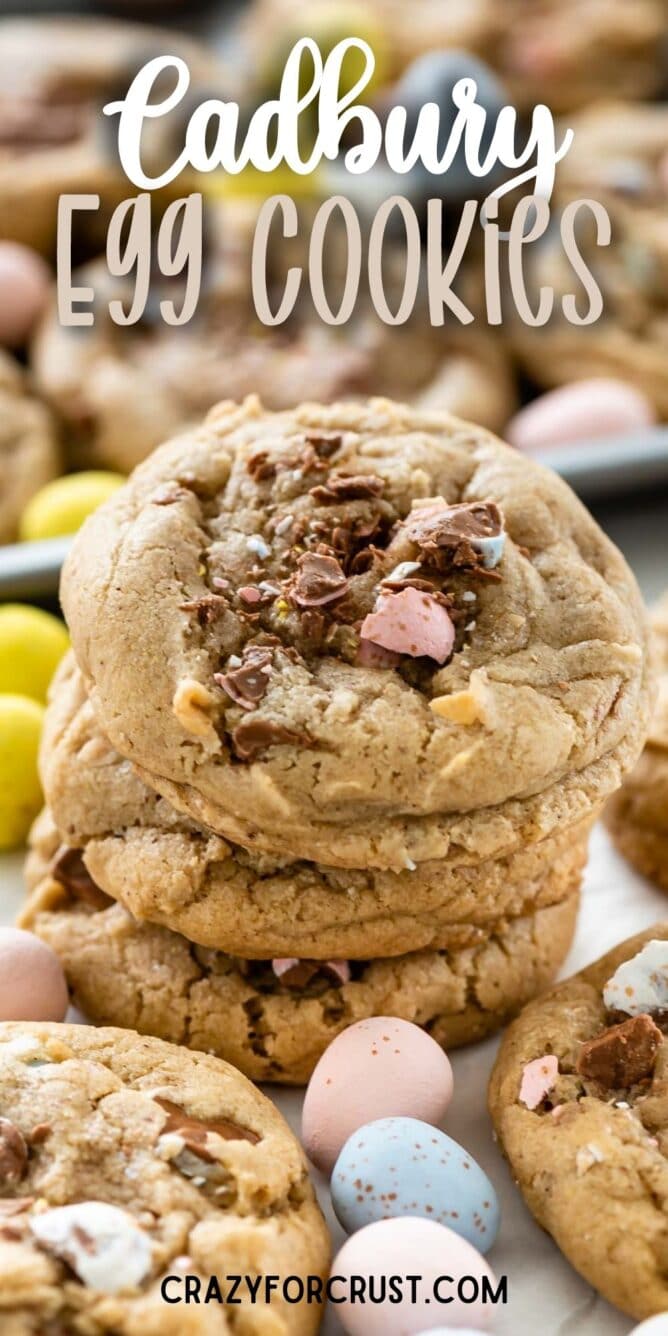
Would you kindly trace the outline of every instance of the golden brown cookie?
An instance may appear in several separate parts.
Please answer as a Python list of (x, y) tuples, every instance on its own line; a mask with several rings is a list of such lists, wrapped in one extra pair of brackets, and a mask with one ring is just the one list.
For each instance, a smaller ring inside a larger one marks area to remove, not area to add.
[(43, 486), (58, 475), (60, 464), (60, 454), (55, 426), (48, 409), (30, 394), (26, 379), (18, 363), (7, 354), (0, 352), (0, 543), (12, 542), (16, 538), (21, 515), (30, 498)]
[(0, 1196), (0, 1328), (26, 1336), (67, 1331), (68, 1336), (140, 1336), (196, 1336), (242, 1329), (250, 1335), (309, 1336), (317, 1331), (322, 1311), (318, 1304), (288, 1304), (279, 1292), (269, 1306), (261, 1301), (253, 1308), (247, 1294), (233, 1325), (220, 1307), (220, 1316), (184, 1318), (184, 1305), (167, 1303), (160, 1289), (165, 1276), (175, 1276), (168, 1293), (183, 1293), (183, 1277), (197, 1276), (205, 1293), (209, 1277), (217, 1275), (225, 1292), (229, 1273), (288, 1276), (326, 1275), (330, 1242), (309, 1181), (303, 1152), (277, 1110), (238, 1071), (219, 1060), (125, 1030), (72, 1025), (4, 1023), (0, 1027)]
[(328, 1044), (346, 1026), (372, 1015), (392, 1014), (424, 1026), (447, 1050), (489, 1035), (553, 979), (570, 946), (577, 914), (578, 891), (559, 903), (499, 922), (474, 945), (444, 951), (426, 950), (390, 958), (356, 961), (248, 960), (192, 945), (186, 938), (164, 928), (136, 921), (128, 912), (99, 893), (85, 876), (70, 876), (67, 888), (47, 874), (30, 898), (20, 923), (49, 943), (61, 958), (75, 1002), (93, 1022), (130, 1027), (227, 1058), (253, 1079), (291, 1084), (305, 1083)]
[(607, 827), (617, 847), (639, 871), (668, 891), (668, 594), (664, 596), (652, 613), (652, 627), (659, 671), (659, 690), (646, 747), (636, 767), (626, 778), (622, 787), (607, 804), (605, 815)]
[(668, 1113), (666, 1103), (668, 1048), (664, 1034), (668, 991), (668, 923), (660, 923), (626, 942), (526, 1007), (504, 1037), (491, 1080), (489, 1101), (496, 1132), (529, 1208), (575, 1267), (604, 1297), (638, 1320), (668, 1309), (665, 1257), (668, 1246)]
[(163, 925), (202, 945), (258, 959), (282, 956), (363, 958), (403, 954), (426, 947), (449, 948), (476, 944), (510, 917), (517, 917), (571, 896), (578, 887), (586, 857), (589, 820), (515, 846), (503, 854), (480, 860), (455, 847), (448, 859), (433, 860), (398, 873), (373, 869), (342, 869), (266, 856), (230, 843), (181, 816), (137, 777), (130, 764), (113, 750), (100, 731), (72, 656), (67, 656), (53, 684), (43, 737), (41, 767), (45, 792), (56, 825), (41, 817), (30, 841), (40, 860), (37, 878), (48, 864), (67, 883), (67, 866), (82, 862), (99, 888), (125, 905), (136, 919)]
[[(74, 223), (77, 244), (97, 238), (97, 247), (104, 244), (105, 226), (115, 205), (133, 194), (133, 188), (119, 165), (115, 139), (117, 122), (104, 117), (101, 109), (108, 100), (123, 97), (137, 71), (154, 55), (175, 54), (185, 58), (196, 86), (221, 78), (218, 65), (199, 44), (171, 31), (99, 18), (34, 18), (1, 20), (0, 31), (0, 238), (15, 240), (50, 255), (55, 249), (58, 202), (60, 194), (99, 193), (101, 211), (79, 214)], [(154, 170), (169, 151), (162, 122), (149, 123), (143, 143), (147, 162)]]
[(555, 222), (564, 206), (577, 199), (600, 200), (611, 220), (611, 240), (608, 246), (597, 245), (596, 225), (587, 209), (578, 213), (575, 229), (578, 247), (603, 296), (603, 313), (594, 323), (578, 327), (567, 320), (560, 309), (563, 295), (574, 291), (573, 271), (564, 251), (559, 228), (556, 224), (530, 254), (526, 273), (532, 305), (541, 285), (555, 289), (554, 315), (544, 326), (534, 329), (517, 320), (509, 323), (506, 333), (525, 371), (538, 386), (549, 388), (592, 377), (613, 377), (629, 382), (646, 395), (660, 419), (668, 418), (668, 387), (665, 372), (665, 348), (668, 335), (668, 235), (666, 224), (665, 148), (668, 141), (668, 103), (640, 107), (615, 101), (591, 108), (567, 122), (575, 131), (573, 147), (558, 168), (553, 208)]
[(349, 0), (338, 19), (327, 0), (309, 5), (310, 26), (305, 23), (303, 7), (295, 0), (255, 0), (248, 26), (255, 71), (275, 82), (283, 60), (294, 40), (307, 34), (319, 38), (325, 50), (350, 32), (367, 39), (376, 53), (379, 77), (392, 78), (420, 55), (449, 48), (478, 54), (502, 75), (512, 103), (526, 110), (541, 102), (560, 112), (587, 104), (604, 95), (643, 98), (660, 92), (664, 81), (662, 53), (666, 32), (666, 12), (663, 0), (637, 0), (631, 10), (625, 0), (508, 0), (503, 4), (482, 0), (444, 4), (442, 0), (420, 0), (420, 5), (406, 5), (400, 0)]
[(75, 650), (102, 731), (153, 787), (198, 822), (246, 846), (342, 866), (401, 869), (448, 852), (456, 837), (480, 857), (497, 836), (496, 815), (516, 826), (535, 824), (535, 804), (554, 817), (566, 793), (579, 794), (581, 816), (589, 817), (636, 756), (644, 738), (648, 705), (644, 615), (637, 588), (624, 560), (563, 482), (475, 426), (377, 399), (270, 415), (253, 398), (241, 406), (219, 405), (201, 429), (159, 450), (79, 534), (65, 569), (62, 594)]

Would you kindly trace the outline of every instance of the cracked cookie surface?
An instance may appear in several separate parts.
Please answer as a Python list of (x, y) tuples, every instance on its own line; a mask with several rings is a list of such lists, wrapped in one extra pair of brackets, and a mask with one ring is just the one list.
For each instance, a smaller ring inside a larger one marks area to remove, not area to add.
[(490, 1082), (489, 1105), (498, 1137), (529, 1208), (575, 1267), (607, 1299), (638, 1320), (668, 1308), (666, 1261), (668, 1254), (668, 1045), (664, 1034), (668, 988), (668, 923), (663, 922), (621, 944), (594, 964), (528, 1005), (505, 1035)]
[[(253, 1079), (292, 1084), (305, 1083), (329, 1042), (348, 1025), (373, 1015), (395, 1015), (424, 1026), (446, 1050), (487, 1036), (552, 980), (570, 945), (578, 909), (577, 890), (557, 904), (496, 922), (473, 944), (440, 951), (425, 950), (388, 958), (351, 961), (340, 979), (331, 975), (338, 962), (248, 960), (191, 944), (185, 937), (161, 927), (137, 922), (125, 909), (103, 897), (95, 902), (89, 885), (65, 887), (47, 874), (36, 884), (21, 923), (50, 944), (60, 957), (76, 1003), (96, 1023), (122, 1025), (212, 1052), (232, 1062)], [(278, 965), (308, 966), (304, 982), (296, 971), (275, 972)]]
[(600, 801), (639, 750), (647, 709), (643, 617), (636, 586), (621, 557), (564, 483), (476, 428), (439, 414), (424, 414), (381, 400), (270, 415), (253, 399), (240, 406), (220, 405), (199, 431), (158, 451), (81, 533), (67, 564), (62, 593), (76, 654), (103, 732), (174, 806), (239, 843), (344, 866), (397, 866), (398, 825), (415, 822), (416, 862), (446, 852), (450, 837), (436, 829), (440, 818), (543, 797), (578, 775)]
[(590, 819), (529, 841), (525, 848), (514, 843), (481, 860), (455, 843), (447, 859), (433, 860), (401, 872), (336, 868), (250, 852), (187, 820), (149, 789), (105, 739), (98, 726), (71, 654), (60, 668), (52, 687), (43, 736), (41, 767), (45, 793), (56, 826), (46, 816), (37, 824), (32, 839), (40, 875), (48, 866), (63, 883), (81, 874), (79, 859), (97, 885), (139, 919), (161, 924), (202, 945), (258, 959), (278, 956), (363, 958), (401, 954), (426, 947), (447, 948), (474, 945), (509, 919), (563, 900), (577, 889), (585, 860)]
[(123, 1030), (64, 1025), (4, 1023), (0, 1026), (0, 1325), (14, 1336), (66, 1331), (69, 1336), (182, 1336), (220, 1336), (242, 1329), (247, 1333), (310, 1336), (320, 1324), (317, 1305), (244, 1306), (233, 1320), (222, 1305), (185, 1312), (160, 1298), (160, 1279), (167, 1274), (194, 1274), (203, 1280), (215, 1273), (326, 1274), (329, 1240), (308, 1177), (304, 1155), (276, 1108), (239, 1073), (220, 1060)]

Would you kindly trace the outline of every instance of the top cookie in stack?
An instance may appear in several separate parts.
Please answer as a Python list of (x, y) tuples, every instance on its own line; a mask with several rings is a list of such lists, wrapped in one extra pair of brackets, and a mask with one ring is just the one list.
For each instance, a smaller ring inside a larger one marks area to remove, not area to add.
[(487, 855), (499, 824), (526, 832), (527, 821), (562, 827), (591, 813), (615, 786), (644, 741), (648, 704), (642, 608), (637, 590), (621, 556), (564, 484), (480, 430), (441, 415), (418, 414), (382, 400), (270, 414), (253, 398), (240, 407), (225, 403), (212, 412), (203, 428), (160, 449), (80, 533), (66, 566), (61, 593), (75, 651), (98, 721), (110, 741), (176, 809), (246, 847), (335, 865), (400, 869), (447, 854), (454, 840)]

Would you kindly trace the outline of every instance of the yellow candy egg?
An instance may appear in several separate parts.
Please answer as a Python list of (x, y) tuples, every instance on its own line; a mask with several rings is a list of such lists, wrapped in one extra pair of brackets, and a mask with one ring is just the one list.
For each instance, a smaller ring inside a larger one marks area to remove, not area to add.
[(122, 475), (103, 471), (88, 471), (61, 477), (48, 484), (33, 496), (23, 513), (20, 524), (20, 538), (24, 541), (34, 541), (74, 534), (86, 519), (126, 481)]
[(44, 715), (44, 707), (26, 696), (15, 694), (2, 694), (0, 698), (0, 850), (16, 847), (25, 841), (30, 827), (42, 804), (42, 794), (38, 771), (38, 753)]
[(70, 645), (64, 622), (41, 609), (19, 604), (0, 605), (0, 693), (19, 693), (45, 703), (48, 688), (56, 668)]

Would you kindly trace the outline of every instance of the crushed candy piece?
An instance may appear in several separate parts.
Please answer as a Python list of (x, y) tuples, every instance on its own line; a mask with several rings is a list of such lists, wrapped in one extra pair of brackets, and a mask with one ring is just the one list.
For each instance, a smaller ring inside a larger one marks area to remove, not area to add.
[(244, 649), (242, 658), (225, 673), (214, 673), (214, 680), (231, 698), (235, 703), (247, 710), (253, 710), (263, 698), (267, 690), (272, 670), (272, 662), (273, 656), (271, 648), (265, 645), (247, 645)]
[(325, 960), (321, 961), (303, 960), (296, 958), (274, 958), (272, 962), (272, 969), (277, 978), (288, 987), (301, 988), (306, 986), (318, 973), (327, 975), (334, 983), (342, 985), (350, 981), (351, 975), (349, 963), (344, 960)]
[(609, 1028), (599, 1035), (583, 1044), (577, 1059), (576, 1070), (580, 1075), (609, 1089), (627, 1088), (652, 1075), (662, 1039), (661, 1031), (648, 1014), (641, 1014)]
[(383, 479), (376, 475), (341, 475), (332, 473), (324, 484), (320, 484), (310, 489), (310, 494), (318, 504), (327, 505), (335, 504), (341, 501), (363, 500), (381, 496), (385, 485)]
[(442, 571), (453, 568), (492, 572), (499, 563), (505, 549), (505, 536), (503, 515), (494, 501), (477, 502), (449, 505), (442, 499), (433, 504), (416, 507), (405, 523), (407, 537), (418, 546), (423, 564)]
[(603, 1000), (608, 1011), (625, 1013), (631, 1016), (638, 1016), (644, 1013), (656, 1013), (668, 1009), (668, 941), (653, 939), (645, 945), (637, 955), (621, 964), (603, 989)]
[(559, 1073), (557, 1056), (552, 1055), (545, 1055), (526, 1064), (523, 1071), (519, 1095), (519, 1099), (530, 1110), (536, 1109), (554, 1086)]
[(367, 668), (380, 669), (395, 668), (401, 661), (401, 655), (393, 651), (388, 650), (369, 640), (360, 640), (355, 661), (356, 665)]
[(307, 734), (271, 720), (249, 716), (233, 729), (232, 740), (235, 753), (241, 761), (253, 761), (271, 747), (279, 745), (310, 746), (311, 742)]
[(297, 564), (297, 570), (289, 590), (289, 596), (296, 605), (303, 608), (317, 607), (340, 600), (348, 592), (349, 582), (339, 562), (335, 557), (309, 552), (300, 555)]
[(101, 1201), (85, 1201), (48, 1210), (31, 1218), (29, 1222), (32, 1233), (41, 1246), (67, 1262), (80, 1280), (92, 1290), (113, 1295), (137, 1287), (149, 1276), (152, 1266), (152, 1251), (150, 1239), (136, 1224), (131, 1215), (117, 1207)]
[(388, 650), (414, 657), (426, 656), (443, 665), (451, 655), (455, 640), (455, 628), (447, 609), (431, 595), (410, 587), (395, 593), (383, 593), (378, 598), (375, 611), (367, 615), (361, 627), (361, 639), (372, 642)]
[(6, 1188), (16, 1186), (21, 1180), (27, 1168), (28, 1156), (28, 1151), (25, 1139), (19, 1128), (8, 1119), (0, 1116), (0, 1192)]
[(174, 1134), (182, 1139), (185, 1148), (202, 1160), (213, 1162), (216, 1158), (207, 1145), (209, 1134), (216, 1134), (224, 1140), (235, 1141), (241, 1140), (256, 1144), (261, 1140), (260, 1136), (248, 1128), (244, 1127), (229, 1119), (204, 1120), (188, 1114), (179, 1105), (168, 1099), (156, 1095), (155, 1101), (168, 1115), (162, 1131), (162, 1137), (169, 1134)]
[(259, 535), (251, 535), (246, 540), (246, 545), (247, 549), (263, 559), (269, 557), (271, 550), (263, 538)]
[(581, 1176), (594, 1166), (594, 1164), (604, 1162), (604, 1155), (595, 1144), (591, 1143), (579, 1148), (575, 1158), (577, 1175)]
[(105, 894), (92, 878), (85, 865), (82, 850), (63, 845), (56, 854), (50, 868), (51, 875), (72, 897), (98, 910), (106, 908), (114, 903), (113, 899)]

